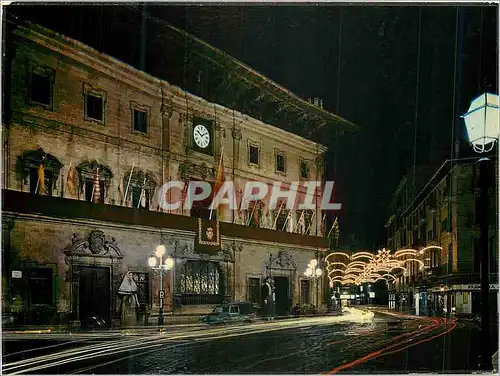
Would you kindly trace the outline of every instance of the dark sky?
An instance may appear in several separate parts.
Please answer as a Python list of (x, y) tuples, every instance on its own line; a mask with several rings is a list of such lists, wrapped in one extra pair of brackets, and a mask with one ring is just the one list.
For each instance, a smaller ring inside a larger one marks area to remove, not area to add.
[[(338, 199), (344, 206), (339, 216), (343, 243), (350, 243), (350, 234), (354, 234), (361, 247), (371, 248), (384, 245), (385, 235), (384, 223), (389, 214), (387, 206), (398, 182), (413, 164), (438, 167), (450, 155), (454, 141), (462, 140), (461, 156), (471, 153), (463, 141), (462, 121), (456, 119), (467, 110), (470, 100), (484, 90), (498, 93), (497, 46), (497, 7), (415, 6), (341, 6), (337, 5), (251, 6), (170, 6), (147, 5), (146, 11), (211, 43), (304, 98), (319, 97), (324, 98), (324, 107), (359, 125), (363, 131), (344, 137), (336, 146), (332, 140), (324, 140), (332, 153), (337, 150), (338, 164), (333, 167), (332, 156), (327, 162), (327, 176), (336, 182)], [(141, 30), (141, 26), (124, 10), (98, 15), (99, 7), (23, 6), (22, 15), (49, 27), (89, 39), (84, 41), (99, 49), (99, 32), (114, 40), (114, 49), (131, 49), (129, 63), (139, 66), (138, 45), (123, 35), (126, 28)]]

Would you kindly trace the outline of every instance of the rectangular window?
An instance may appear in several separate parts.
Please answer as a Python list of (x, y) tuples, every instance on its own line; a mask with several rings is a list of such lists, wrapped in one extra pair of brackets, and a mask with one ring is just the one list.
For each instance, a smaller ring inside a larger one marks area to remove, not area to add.
[(29, 281), (28, 281), (30, 296), (30, 304), (35, 305), (53, 305), (53, 270), (50, 268), (35, 268), (29, 270)]
[(249, 145), (249, 162), (250, 164), (259, 165), (259, 150), (258, 146), (254, 145)]
[(85, 93), (85, 117), (92, 120), (103, 121), (104, 119), (104, 102), (103, 97), (97, 94), (89, 93)]
[(43, 74), (39, 73), (31, 72), (30, 93), (30, 101), (48, 106), (50, 106), (52, 102), (52, 75), (48, 74)]
[(309, 177), (309, 167), (307, 163), (308, 162), (302, 161), (300, 163), (300, 178), (304, 179), (308, 179)]
[(149, 287), (149, 277), (148, 273), (144, 272), (132, 272), (133, 279), (137, 286), (137, 297), (140, 305), (148, 305), (150, 300)]
[(309, 304), (310, 302), (310, 281), (308, 280), (301, 280), (300, 300), (301, 304)]
[(133, 112), (133, 127), (134, 131), (135, 131), (147, 134), (147, 130), (148, 116), (147, 112), (142, 110), (134, 109)]
[(31, 167), (29, 170), (29, 187), (30, 193), (35, 194), (35, 193), (39, 194), (52, 196), (53, 192), (53, 175), (52, 171), (44, 170), (44, 178), (45, 182), (44, 187), (41, 186), (39, 180), (39, 168)]
[(248, 281), (248, 300), (253, 303), (260, 304), (260, 279), (258, 278), (249, 278)]
[(282, 153), (278, 152), (276, 154), (276, 171), (278, 172), (285, 173), (285, 157)]
[[(93, 198), (96, 193), (94, 191), (94, 180), (89, 178), (88, 177), (85, 181), (85, 194), (86, 200), (92, 202)], [(104, 181), (100, 180), (99, 183), (100, 188), (99, 193), (99, 203), (104, 204), (105, 190), (105, 188)]]

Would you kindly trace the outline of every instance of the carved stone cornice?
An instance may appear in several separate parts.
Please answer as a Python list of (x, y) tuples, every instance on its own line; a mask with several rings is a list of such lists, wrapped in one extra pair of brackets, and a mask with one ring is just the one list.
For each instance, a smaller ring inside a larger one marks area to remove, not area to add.
[(67, 258), (78, 256), (102, 256), (121, 259), (125, 256), (123, 254), (120, 250), (115, 238), (106, 236), (102, 230), (94, 230), (89, 233), (88, 238), (79, 238), (77, 234), (73, 234), (72, 244), (63, 251)]

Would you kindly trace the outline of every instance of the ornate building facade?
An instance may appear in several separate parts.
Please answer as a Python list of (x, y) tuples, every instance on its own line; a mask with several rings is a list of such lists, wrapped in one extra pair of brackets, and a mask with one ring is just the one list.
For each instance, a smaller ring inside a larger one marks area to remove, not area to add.
[[(189, 210), (163, 211), (155, 204), (154, 197), (160, 186), (168, 180), (205, 181), (214, 186), (221, 159), (226, 180), (235, 181), (239, 204), (245, 181), (260, 181), (270, 184), (281, 180), (284, 189), (294, 181), (322, 180), (324, 146), (226, 107), (207, 101), (78, 42), (36, 25), (22, 24), (12, 28), (6, 61), (9, 94), (5, 100), (3, 174), (3, 292), (4, 312), (11, 312), (19, 323), (84, 322), (97, 315), (109, 323), (119, 323), (120, 298), (116, 292), (125, 276), (131, 273), (136, 286), (139, 308), (153, 317), (159, 310), (159, 277), (148, 267), (147, 259), (161, 243), (176, 263), (166, 279), (166, 310), (175, 313), (203, 313), (225, 300), (248, 300), (260, 304), (263, 279), (272, 275), (276, 290), (276, 312), (285, 315), (296, 302), (321, 305), (303, 272), (310, 259), (320, 256), (329, 246), (323, 238), (322, 213), (318, 210), (304, 213), (308, 234), (283, 231), (289, 211), (267, 210), (268, 196), (242, 213), (227, 210), (219, 214), (216, 222), (211, 221), (207, 201)], [(202, 229), (213, 231), (215, 225), (219, 240), (206, 250), (200, 244)], [(312, 105), (288, 93), (295, 106), (302, 106), (305, 116)], [(300, 213), (295, 206), (290, 212), (294, 222), (298, 221)], [(313, 109), (327, 120), (334, 116), (321, 109)], [(305, 190), (298, 191), (298, 198), (304, 197)]]
[[(415, 181), (415, 185), (421, 189), (414, 190), (414, 181), (411, 175), (401, 181), (393, 197), (393, 213), (386, 224), (388, 240), (388, 248), (393, 251), (410, 248), (420, 250), (419, 262), (412, 263), (404, 273), (399, 273), (396, 280), (389, 287), (389, 308), (405, 307), (422, 312), (429, 311), (455, 313), (461, 316), (480, 313), (480, 257), (479, 228), (477, 224), (479, 205), (478, 175), (476, 164), (478, 158), (463, 158), (444, 162), (432, 175), (430, 179)], [(496, 158), (494, 161), (495, 176), (490, 191), (490, 231), (490, 288), (492, 311), (497, 315), (498, 273), (498, 172)]]

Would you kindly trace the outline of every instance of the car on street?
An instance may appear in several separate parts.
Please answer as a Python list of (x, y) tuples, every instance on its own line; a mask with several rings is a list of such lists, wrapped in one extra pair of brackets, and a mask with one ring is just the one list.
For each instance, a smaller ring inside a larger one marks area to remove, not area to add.
[(255, 321), (257, 316), (256, 311), (257, 307), (253, 304), (249, 302), (232, 302), (234, 303), (222, 304), (214, 308), (212, 312), (207, 315), (200, 316), (200, 321), (205, 324), (211, 325), (226, 324), (251, 323)]

